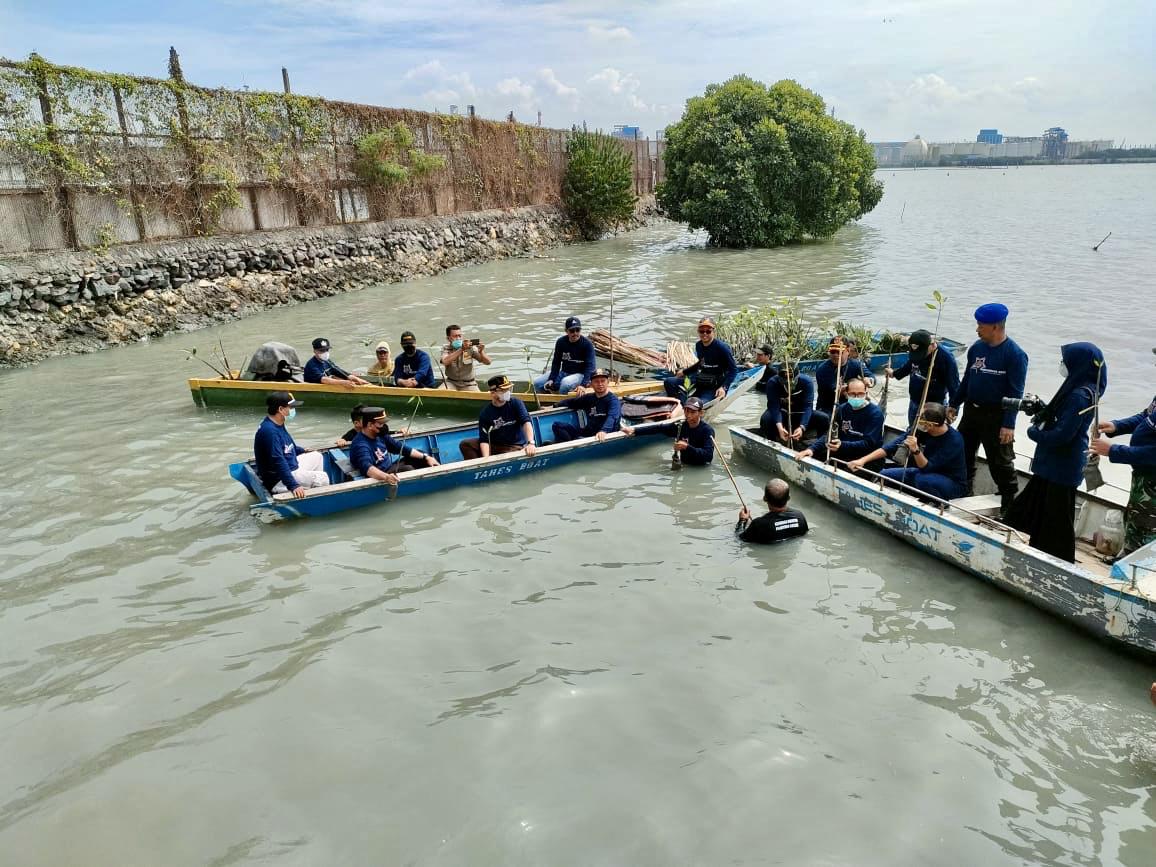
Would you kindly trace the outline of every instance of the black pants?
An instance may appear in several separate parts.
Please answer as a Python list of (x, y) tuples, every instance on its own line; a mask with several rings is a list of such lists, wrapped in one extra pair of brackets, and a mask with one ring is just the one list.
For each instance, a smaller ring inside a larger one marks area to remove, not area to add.
[(1018, 479), (1014, 465), (1014, 448), (1011, 443), (1001, 444), (998, 438), (1003, 424), (1003, 407), (968, 403), (963, 407), (963, 414), (958, 426), (959, 432), (963, 438), (968, 478), (968, 492), (973, 494), (973, 485), (976, 472), (976, 457), (979, 446), (983, 446), (991, 475), (1001, 496), (1004, 510), (1010, 506), (1018, 491)]
[(1007, 524), (1030, 535), (1029, 543), (1032, 547), (1068, 562), (1074, 562), (1076, 541), (1074, 526), (1076, 495), (1076, 488), (1058, 484), (1033, 475), (1021, 495), (1015, 498), (1004, 519)]
[[(797, 449), (803, 448), (805, 443), (827, 434), (830, 418), (813, 412), (800, 440), (794, 443), (793, 447)], [(759, 428), (761, 435), (768, 439), (787, 445), (780, 438), (777, 428), (771, 420), (771, 414), (769, 408), (761, 415)], [(793, 419), (796, 428), (801, 420), (801, 416), (796, 415)], [(788, 431), (794, 430), (785, 423), (783, 427), (788, 427)], [(783, 421), (782, 415), (779, 421)]]

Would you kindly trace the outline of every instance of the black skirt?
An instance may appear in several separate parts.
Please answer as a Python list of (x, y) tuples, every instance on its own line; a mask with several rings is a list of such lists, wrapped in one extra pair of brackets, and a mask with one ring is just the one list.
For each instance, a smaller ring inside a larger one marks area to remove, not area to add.
[(1004, 523), (1030, 535), (1030, 546), (1068, 562), (1075, 562), (1075, 532), (1074, 528), (1076, 488), (1062, 485), (1033, 476), (1025, 488), (1016, 498), (1009, 508)]

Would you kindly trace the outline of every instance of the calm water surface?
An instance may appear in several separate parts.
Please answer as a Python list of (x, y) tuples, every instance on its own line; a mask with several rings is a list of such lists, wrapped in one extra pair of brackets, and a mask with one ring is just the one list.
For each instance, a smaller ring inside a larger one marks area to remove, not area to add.
[[(410, 327), (431, 344), (452, 319), (488, 340), (498, 373), (537, 369), (567, 313), (604, 326), (611, 287), (617, 295), (615, 331), (645, 345), (691, 334), (696, 317), (795, 294), (823, 314), (901, 328), (928, 325), (923, 304), (935, 287), (949, 296), (943, 332), (967, 340), (976, 304), (999, 299), (1012, 307), (1011, 332), (1032, 355), (1031, 387), (1048, 395), (1058, 382), (1058, 343), (1089, 338), (1106, 349), (1112, 370), (1107, 413), (1132, 414), (1152, 396), (1156, 166), (881, 173), (888, 190), (878, 210), (828, 243), (752, 253), (704, 250), (702, 237), (670, 224), (532, 259), (491, 264), (272, 312), (207, 331), (0, 374), (0, 528), (0, 862), (15, 864), (898, 864), (1156, 864), (1156, 717), (1145, 693), (1156, 672), (1088, 640), (1034, 609), (800, 494), (814, 530), (805, 540), (773, 549), (744, 548), (730, 536), (738, 503), (721, 466), (673, 474), (659, 442), (628, 463), (601, 462), (295, 526), (259, 527), (224, 465), (247, 451), (261, 412), (196, 410), (182, 380), (197, 371), (179, 350), (223, 340), (237, 358), (268, 338), (303, 346), (324, 333), (344, 364), (367, 364), (371, 343)], [(302, 443), (328, 441), (346, 428), (341, 415), (304, 408), (292, 428)], [(737, 466), (744, 495), (757, 500), (761, 471)], [(724, 423), (757, 418), (755, 397), (739, 402)]]

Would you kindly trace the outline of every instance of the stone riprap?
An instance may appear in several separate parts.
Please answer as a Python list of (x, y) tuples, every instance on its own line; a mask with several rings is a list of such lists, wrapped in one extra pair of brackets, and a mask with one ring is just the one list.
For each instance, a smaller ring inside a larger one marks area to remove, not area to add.
[[(28, 364), (50, 356), (92, 351), (181, 330), (191, 330), (281, 305), (294, 304), (378, 284), (434, 274), (460, 265), (520, 255), (575, 240), (578, 235), (560, 210), (551, 206), (309, 229), (298, 229), (119, 247), (100, 257), (91, 252), (27, 255), (0, 263), (0, 365)], [(639, 223), (653, 213), (652, 208), (642, 207)]]

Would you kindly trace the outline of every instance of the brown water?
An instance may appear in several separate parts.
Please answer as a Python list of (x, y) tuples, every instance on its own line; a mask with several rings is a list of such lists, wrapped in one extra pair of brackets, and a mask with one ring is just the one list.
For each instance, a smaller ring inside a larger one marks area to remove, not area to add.
[[(795, 293), (822, 314), (901, 328), (928, 324), (923, 304), (935, 287), (949, 296), (943, 332), (967, 340), (973, 306), (994, 299), (1012, 306), (1011, 332), (1033, 357), (1029, 387), (1048, 395), (1058, 382), (1058, 343), (1087, 338), (1104, 347), (1112, 369), (1106, 412), (1135, 413), (1152, 395), (1156, 166), (882, 173), (888, 192), (877, 211), (830, 242), (772, 251), (706, 251), (701, 237), (672, 226), (272, 312), (216, 329), (0, 374), (0, 529), (0, 864), (702, 864), (747, 863), (917, 864), (1156, 863), (1156, 715), (1145, 694), (1156, 673), (1068, 629), (1053, 619), (814, 500), (798, 497), (814, 528), (805, 540), (769, 550), (743, 547), (731, 535), (737, 504), (722, 467), (672, 474), (660, 442), (623, 464), (607, 461), (292, 526), (257, 526), (224, 465), (248, 450), (260, 412), (196, 410), (184, 386), (183, 346), (207, 351), (219, 336), (237, 357), (265, 339), (332, 338), (337, 361), (367, 364), (370, 342), (413, 328), (427, 344), (453, 319), (489, 341), (497, 373), (539, 368), (567, 313), (604, 326), (613, 287), (616, 332), (644, 344), (690, 334), (696, 317)], [(292, 427), (300, 442), (326, 441), (345, 429), (341, 415), (303, 408)], [(739, 486), (754, 501), (764, 478), (739, 464)], [(720, 425), (756, 418), (759, 399), (748, 397)]]

